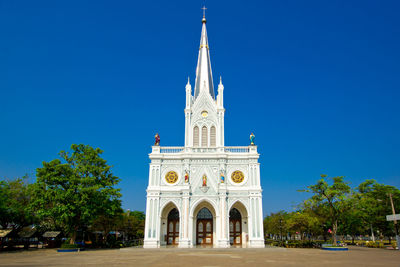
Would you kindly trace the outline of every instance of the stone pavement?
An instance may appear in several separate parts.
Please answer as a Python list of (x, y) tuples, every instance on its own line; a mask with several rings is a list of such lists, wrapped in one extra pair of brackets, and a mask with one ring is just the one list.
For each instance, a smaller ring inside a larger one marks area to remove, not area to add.
[(374, 249), (368, 248), (350, 247), (349, 251), (325, 251), (318, 249), (287, 249), (281, 248), (247, 249), (236, 248), (228, 249), (213, 249), (209, 248), (187, 249), (168, 248), (156, 249), (128, 248), (120, 249), (98, 250), (92, 250), (76, 253), (58, 253), (52, 249), (41, 249), (28, 251), (6, 252), (0, 252), (0, 266), (145, 266), (159, 266), (166, 267), (171, 266), (208, 267), (227, 266), (231, 267), (240, 266), (321, 266), (325, 267), (332, 266), (338, 267), (347, 266), (400, 266), (400, 252), (394, 250)]

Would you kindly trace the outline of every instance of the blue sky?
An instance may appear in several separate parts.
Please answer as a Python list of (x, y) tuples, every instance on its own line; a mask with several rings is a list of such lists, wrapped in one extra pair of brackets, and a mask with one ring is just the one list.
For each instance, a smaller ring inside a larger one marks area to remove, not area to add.
[[(379, 182), (400, 187), (400, 76), (400, 23), (398, 17), (400, 2), (396, 1), (207, 1), (207, 25), (214, 81), (221, 75), (225, 88), (225, 145), (248, 145), (248, 134), (253, 131), (259, 147), (263, 190), (263, 206), (265, 214), (282, 209), (289, 211), (307, 195), (296, 191), (316, 182), (321, 172), (333, 176), (344, 176), (355, 188), (362, 180), (374, 178)], [(160, 133), (162, 145), (184, 145), (184, 125), (185, 86), (188, 75), (194, 81), (201, 27), (203, 1), (4, 1), (0, 2), (0, 165), (0, 178), (14, 178), (28, 173), (32, 178), (42, 162), (56, 158), (58, 152), (69, 148), (72, 143), (85, 143), (104, 150), (104, 157), (113, 167), (114, 173), (122, 179), (123, 206), (132, 210), (145, 210), (145, 192), (148, 176), (148, 159), (155, 131)]]

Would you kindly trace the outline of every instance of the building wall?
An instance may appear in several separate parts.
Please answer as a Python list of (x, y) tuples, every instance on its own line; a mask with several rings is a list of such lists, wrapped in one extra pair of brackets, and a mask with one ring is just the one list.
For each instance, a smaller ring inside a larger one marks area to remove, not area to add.
[[(242, 217), (242, 247), (264, 247), (263, 228), (263, 222), (258, 155), (256, 146), (242, 147), (240, 151), (248, 152), (225, 152), (221, 153), (215, 152), (209, 153), (185, 152), (185, 148), (181, 148), (181, 152), (171, 153), (161, 153), (164, 148), (155, 146), (150, 156), (151, 160), (149, 175), (149, 185), (147, 191), (146, 223), (145, 232), (145, 242), (144, 247), (158, 247), (166, 245), (165, 238), (167, 231), (167, 217), (170, 210), (177, 208), (180, 215), (180, 238), (179, 247), (192, 247), (196, 245), (196, 226), (197, 212), (203, 207), (207, 207), (213, 215), (213, 247), (229, 247), (229, 211), (233, 207), (238, 209)], [(244, 177), (243, 182), (238, 184), (231, 181), (231, 173), (237, 170), (243, 171)], [(178, 180), (173, 184), (166, 183), (165, 176), (169, 171), (175, 171), (178, 175)], [(207, 191), (202, 185), (202, 178), (205, 173), (207, 177)], [(221, 171), (225, 171), (225, 183), (221, 183), (220, 175)], [(187, 170), (189, 174), (189, 182), (185, 183), (184, 177)]]

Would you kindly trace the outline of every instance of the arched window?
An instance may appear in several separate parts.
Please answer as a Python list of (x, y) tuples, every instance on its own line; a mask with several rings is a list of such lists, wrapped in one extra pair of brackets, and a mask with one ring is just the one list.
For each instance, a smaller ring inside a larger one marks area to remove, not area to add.
[(231, 210), (229, 214), (229, 218), (235, 220), (241, 220), (241, 215), (239, 211), (235, 208), (231, 209)]
[(212, 213), (206, 208), (202, 208), (199, 212), (197, 216), (197, 219), (213, 219)]
[(199, 129), (196, 125), (193, 130), (193, 146), (198, 147), (199, 145)]
[(171, 210), (168, 215), (168, 219), (173, 220), (178, 220), (179, 218), (179, 211), (175, 208)]
[(216, 130), (215, 126), (212, 126), (210, 130), (210, 146), (212, 147), (216, 147)]
[(207, 147), (208, 145), (208, 131), (206, 126), (203, 126), (202, 128), (201, 145), (203, 147)]

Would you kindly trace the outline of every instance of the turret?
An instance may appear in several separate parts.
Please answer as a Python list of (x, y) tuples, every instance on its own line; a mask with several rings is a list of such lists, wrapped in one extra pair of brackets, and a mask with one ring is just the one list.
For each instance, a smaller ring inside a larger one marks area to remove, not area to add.
[(223, 95), (224, 87), (222, 83), (222, 78), (220, 75), (220, 81), (218, 86), (218, 90), (217, 103), (218, 108), (223, 108)]
[(191, 92), (191, 88), (190, 79), (188, 76), (188, 81), (185, 88), (186, 88), (186, 109), (190, 109), (191, 105), (191, 97), (192, 99)]

